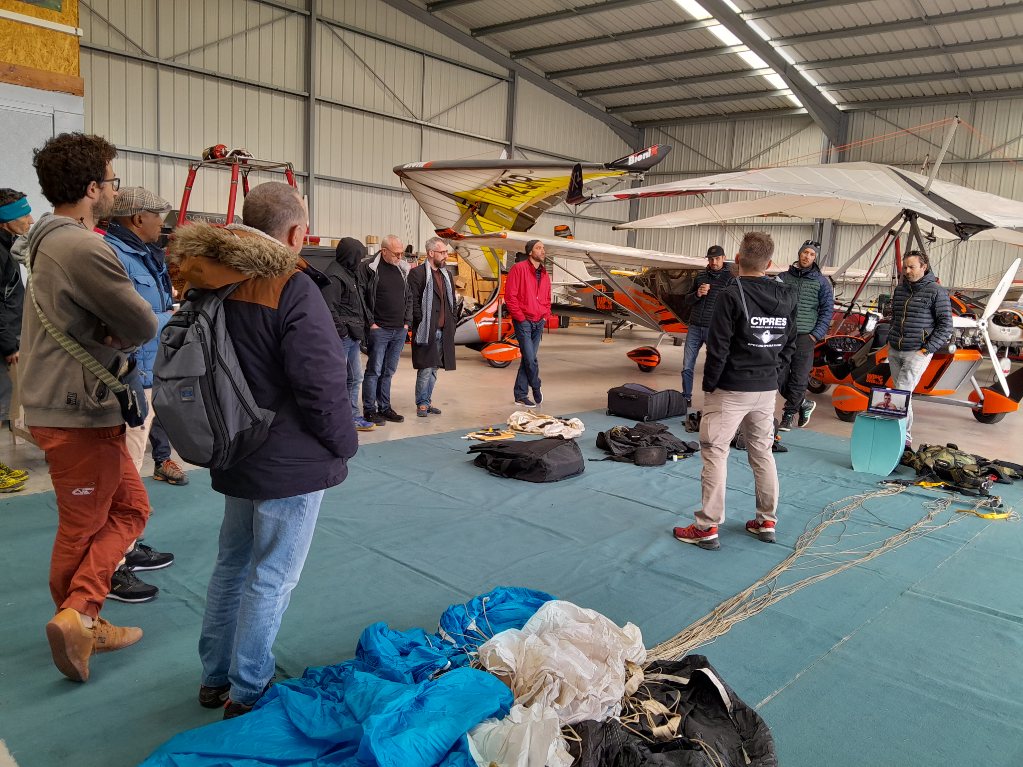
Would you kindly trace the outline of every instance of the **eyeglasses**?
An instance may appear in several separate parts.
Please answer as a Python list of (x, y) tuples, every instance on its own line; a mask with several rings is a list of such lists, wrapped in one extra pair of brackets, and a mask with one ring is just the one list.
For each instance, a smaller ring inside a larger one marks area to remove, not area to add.
[(120, 179), (116, 177), (108, 179), (97, 180), (97, 184), (101, 186), (105, 184), (111, 184), (114, 192), (118, 191), (120, 186)]
[(447, 249), (443, 249), (441, 250), (435, 250), (429, 251), (430, 253), (439, 254), (443, 254), (447, 255), (448, 251)]

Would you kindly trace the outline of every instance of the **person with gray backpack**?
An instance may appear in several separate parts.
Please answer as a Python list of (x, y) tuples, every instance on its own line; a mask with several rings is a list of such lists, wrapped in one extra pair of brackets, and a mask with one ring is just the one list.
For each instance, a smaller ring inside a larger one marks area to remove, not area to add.
[(165, 328), (155, 368), (154, 405), (175, 449), (188, 461), (205, 456), (214, 489), (226, 497), (216, 564), (210, 579), (199, 645), (202, 673), (198, 699), (204, 708), (224, 707), (225, 720), (249, 712), (273, 677), (275, 666), (272, 647), (310, 547), (324, 490), (342, 483), (357, 445), (346, 381), (348, 367), (329, 311), (320, 291), (327, 280), (298, 256), (307, 232), (308, 212), (295, 187), (273, 181), (254, 187), (246, 197), (242, 213), (244, 224), (222, 228), (198, 223), (178, 229), (168, 257), (186, 281), (185, 302)]

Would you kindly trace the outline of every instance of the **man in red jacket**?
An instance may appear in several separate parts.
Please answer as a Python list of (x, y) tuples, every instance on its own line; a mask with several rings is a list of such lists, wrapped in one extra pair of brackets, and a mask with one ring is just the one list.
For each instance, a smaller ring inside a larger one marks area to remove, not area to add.
[[(525, 252), (526, 258), (515, 264), (508, 273), (505, 291), (505, 304), (512, 318), (521, 353), (521, 359), (514, 387), (515, 404), (532, 407), (542, 404), (543, 399), (539, 374), (538, 351), (546, 319), (551, 315), (551, 283), (545, 267), (545, 247), (539, 240), (531, 240), (526, 243)], [(531, 387), (533, 398), (528, 395)]]

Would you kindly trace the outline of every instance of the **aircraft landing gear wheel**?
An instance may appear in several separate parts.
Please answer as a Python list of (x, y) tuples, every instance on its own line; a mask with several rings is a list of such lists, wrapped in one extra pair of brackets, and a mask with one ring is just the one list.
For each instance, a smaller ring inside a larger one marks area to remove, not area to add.
[(494, 368), (502, 369), (507, 367), (511, 364), (511, 360), (503, 361), (499, 361), (490, 359), (486, 359), (487, 364)]
[(814, 394), (821, 394), (827, 391), (829, 385), (815, 378), (811, 377), (808, 382), (807, 389)]
[(836, 415), (841, 421), (846, 422), (854, 422), (858, 413), (845, 411), (835, 408)]
[(977, 421), (983, 424), (992, 424), (1000, 422), (1007, 414), (1003, 412), (999, 413), (984, 414), (980, 410), (974, 409), (971, 412)]
[(637, 364), (638, 369), (642, 372), (649, 373), (653, 372), (654, 367)]

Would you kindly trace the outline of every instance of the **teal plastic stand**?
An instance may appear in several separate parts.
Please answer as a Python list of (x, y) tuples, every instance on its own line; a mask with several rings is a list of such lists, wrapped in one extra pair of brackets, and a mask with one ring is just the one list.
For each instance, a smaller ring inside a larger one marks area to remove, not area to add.
[(893, 419), (864, 414), (859, 414), (856, 418), (853, 429), (851, 441), (851, 454), (852, 468), (856, 471), (887, 477), (898, 465), (903, 454), (906, 438), (906, 419)]

